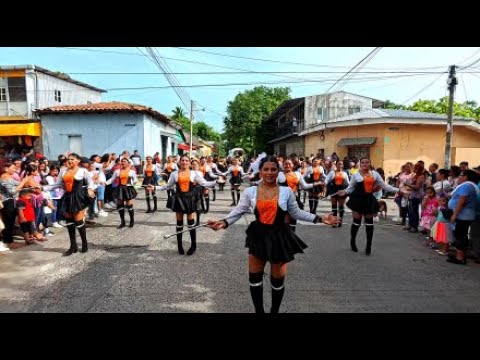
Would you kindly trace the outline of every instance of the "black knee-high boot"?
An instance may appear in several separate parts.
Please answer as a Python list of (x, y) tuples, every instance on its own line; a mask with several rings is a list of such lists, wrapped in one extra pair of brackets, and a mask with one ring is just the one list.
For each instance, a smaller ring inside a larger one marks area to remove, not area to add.
[(205, 204), (205, 208), (204, 212), (205, 214), (209, 212), (209, 195), (207, 194), (208, 195), (204, 195)]
[(318, 204), (319, 198), (317, 197), (313, 199), (313, 214), (316, 214), (316, 212)]
[(195, 225), (198, 226), (200, 223), (201, 214), (200, 210), (196, 210), (196, 221)]
[(157, 212), (157, 197), (155, 194), (153, 197), (153, 202), (154, 206), (152, 212)]
[(216, 199), (216, 189), (212, 189), (213, 195), (212, 201), (215, 201)]
[[(185, 253), (183, 248), (182, 239), (182, 233), (178, 234), (177, 235), (177, 242), (178, 250), (179, 254), (183, 255)], [(183, 219), (181, 220), (177, 220), (177, 222), (176, 231), (178, 232), (183, 230)]]
[(169, 206), (171, 203), (171, 196), (172, 190), (167, 190), (167, 208), (169, 208)]
[(370, 256), (371, 252), (371, 248), (372, 244), (373, 236), (374, 231), (373, 218), (365, 218), (366, 236), (367, 239), (366, 246), (365, 254)]
[(309, 207), (310, 213), (314, 213), (313, 207), (314, 205), (313, 198), (309, 198)]
[(283, 297), (285, 291), (284, 280), (285, 282), (285, 277), (281, 278), (277, 278), (271, 277), (270, 280), (271, 280), (272, 294), (272, 300), (271, 313), (278, 313)]
[(305, 190), (303, 193), (303, 204), (305, 204), (306, 198), (306, 194), (307, 194)]
[(84, 253), (88, 251), (88, 245), (87, 241), (86, 234), (85, 224), (83, 220), (79, 221), (75, 221), (75, 226), (77, 229), (80, 235), (82, 242), (82, 247), (81, 252)]
[(355, 219), (354, 217), (351, 227), (351, 237), (350, 242), (351, 250), (355, 252), (358, 252), (358, 249), (356, 245), (356, 237), (359, 229), (361, 225), (361, 219)]
[(64, 256), (69, 256), (74, 253), (78, 251), (75, 234), (75, 224), (73, 219), (66, 219), (67, 223), (67, 229), (69, 234), (70, 242), (70, 248), (64, 254)]
[(264, 313), (263, 294), (263, 271), (256, 273), (249, 273), (250, 291), (255, 310), (255, 313)]
[(340, 222), (338, 223), (338, 227), (341, 227), (342, 225), (344, 214), (344, 206), (339, 206), (339, 210)]
[(238, 205), (240, 198), (240, 190), (235, 191), (237, 192), (237, 202), (236, 202)]
[[(191, 239), (191, 246), (189, 250), (187, 251), (187, 255), (192, 255), (196, 250), (196, 229), (194, 229), (189, 231)], [(189, 220), (187, 220), (188, 227), (191, 228), (195, 225), (194, 224), (195, 220), (193, 219)]]
[[(338, 212), (337, 208), (338, 204), (336, 205), (332, 205), (332, 210), (333, 216), (337, 217), (338, 213)], [(333, 226), (334, 228), (338, 226), (336, 224), (332, 224), (332, 228)]]
[(235, 197), (235, 193), (232, 189), (231, 194), (232, 198), (232, 202), (231, 206), (235, 206), (236, 204)]
[(131, 205), (127, 205), (128, 213), (129, 213), (130, 221), (129, 227), (133, 227), (134, 225), (134, 211), (133, 204)]
[(146, 201), (147, 205), (147, 209), (146, 213), (150, 213), (152, 212), (150, 202), (150, 198), (147, 194)]
[(116, 228), (120, 229), (126, 226), (125, 223), (125, 211), (123, 205), (117, 205), (117, 209), (119, 213), (121, 221), (120, 225)]

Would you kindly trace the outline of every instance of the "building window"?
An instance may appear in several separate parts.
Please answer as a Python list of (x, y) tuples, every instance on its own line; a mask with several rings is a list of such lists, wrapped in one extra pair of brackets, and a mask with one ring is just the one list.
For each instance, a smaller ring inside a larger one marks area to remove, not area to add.
[(26, 88), (26, 84), (25, 77), (18, 77), (13, 78), (8, 78), (8, 83), (9, 101), (14, 102), (23, 102), (27, 101)]
[(321, 107), (323, 108), (317, 108), (317, 120), (320, 121), (328, 120), (329, 116), (329, 109), (325, 107)]
[(348, 107), (348, 114), (351, 115), (349, 114), (354, 114), (359, 112), (361, 111), (360, 107)]
[(6, 102), (7, 100), (7, 89), (4, 87), (0, 87), (0, 102)]
[(55, 101), (60, 102), (61, 102), (61, 91), (57, 90), (54, 91)]

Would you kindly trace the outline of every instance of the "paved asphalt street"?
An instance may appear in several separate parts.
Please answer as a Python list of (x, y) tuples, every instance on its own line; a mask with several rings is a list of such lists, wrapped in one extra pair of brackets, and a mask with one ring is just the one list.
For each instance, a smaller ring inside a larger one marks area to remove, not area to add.
[[(175, 215), (165, 208), (165, 199), (159, 202), (160, 211), (154, 214), (145, 214), (146, 205), (142, 193), (136, 201), (136, 223), (134, 228), (115, 229), (120, 221), (117, 212), (110, 212), (108, 218), (99, 218), (96, 225), (87, 229), (90, 249), (86, 254), (78, 253), (66, 258), (61, 255), (70, 246), (66, 229), (52, 229), (56, 234), (45, 243), (0, 253), (0, 312), (147, 312), (244, 313), (253, 312), (248, 285), (247, 252), (244, 246), (246, 220), (252, 220), (253, 216), (249, 215), (224, 231), (215, 232), (207, 228), (197, 229), (197, 252), (191, 256), (177, 254), (175, 237), (164, 240), (164, 235), (175, 232)], [(372, 255), (365, 256), (365, 231), (362, 225), (357, 241), (360, 251), (354, 254), (349, 247), (349, 225), (334, 229), (325, 225), (299, 224), (298, 233), (309, 246), (304, 255), (300, 253), (289, 267), (286, 283), (286, 292), (280, 312), (292, 313), (357, 312), (480, 312), (480, 266), (471, 261), (465, 266), (447, 263), (446, 258), (423, 246), (423, 235), (407, 233), (393, 223), (391, 216), (397, 213), (392, 200), (388, 200), (389, 218), (376, 223)], [(230, 210), (230, 191), (217, 192), (217, 201), (213, 202), (210, 213), (202, 216), (202, 222), (207, 219), (222, 219)], [(265, 307), (268, 312), (270, 305), (270, 291), (268, 276), (265, 280)], [(330, 207), (330, 201), (321, 201), (318, 213), (326, 213)], [(189, 233), (184, 235), (184, 248), (190, 248)], [(348, 211), (344, 222), (350, 223), (351, 217)], [(162, 191), (161, 199), (167, 195)]]

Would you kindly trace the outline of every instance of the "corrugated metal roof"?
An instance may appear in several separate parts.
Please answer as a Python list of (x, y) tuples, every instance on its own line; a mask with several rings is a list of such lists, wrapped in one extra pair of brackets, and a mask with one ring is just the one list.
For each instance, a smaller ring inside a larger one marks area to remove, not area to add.
[(358, 137), (356, 138), (344, 138), (340, 139), (337, 143), (337, 146), (348, 146), (367, 145), (371, 145), (375, 143), (376, 139), (376, 137)]
[(114, 102), (104, 102), (79, 105), (67, 105), (44, 108), (37, 111), (39, 114), (56, 113), (74, 113), (81, 112), (85, 113), (112, 112), (136, 112), (145, 113), (164, 122), (171, 123), (175, 127), (180, 126), (168, 117), (169, 116), (164, 115), (150, 107), (141, 105), (121, 102)]
[[(326, 122), (330, 123), (334, 123), (348, 121), (352, 120), (369, 119), (393, 118), (404, 119), (434, 120), (447, 120), (447, 114), (442, 114), (432, 113), (412, 111), (408, 110), (386, 109), (368, 109), (363, 111), (343, 117), (331, 119)], [(476, 119), (457, 116), (454, 116), (453, 119), (460, 121), (471, 121)]]
[(80, 86), (94, 90), (100, 92), (106, 92), (108, 91), (93, 86), (80, 81), (76, 80), (72, 78), (67, 74), (59, 72), (55, 72), (35, 65), (0, 65), (0, 70), (16, 70), (16, 69), (20, 70), (24, 69), (27, 70), (33, 70), (44, 73), (51, 76), (67, 81)]

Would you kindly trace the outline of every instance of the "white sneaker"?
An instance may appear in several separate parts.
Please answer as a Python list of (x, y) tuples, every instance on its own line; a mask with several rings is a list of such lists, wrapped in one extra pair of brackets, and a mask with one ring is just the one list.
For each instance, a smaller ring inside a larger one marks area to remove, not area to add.
[(64, 227), (57, 222), (53, 222), (55, 223), (52, 223), (52, 226), (55, 228), (60, 228)]
[(380, 222), (379, 217), (374, 217), (373, 220), (375, 222), (379, 222), (379, 220)]
[(50, 230), (48, 228), (44, 228), (44, 232), (43, 230), (44, 235), (46, 235), (50, 233)]
[(0, 252), (10, 251), (10, 249), (2, 242), (4, 241), (0, 241)]
[(398, 217), (396, 217), (392, 218), (393, 223), (394, 222), (398, 222), (403, 220), (402, 219)]
[(102, 208), (98, 213), (98, 216), (103, 217), (107, 217), (108, 215), (107, 211), (106, 213)]

